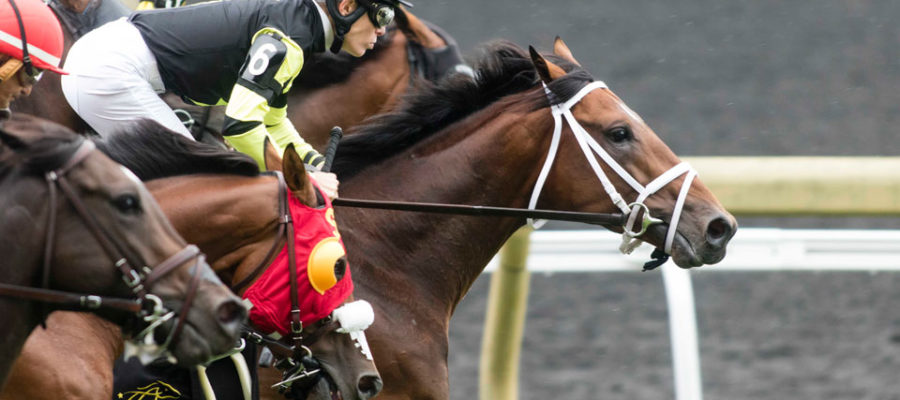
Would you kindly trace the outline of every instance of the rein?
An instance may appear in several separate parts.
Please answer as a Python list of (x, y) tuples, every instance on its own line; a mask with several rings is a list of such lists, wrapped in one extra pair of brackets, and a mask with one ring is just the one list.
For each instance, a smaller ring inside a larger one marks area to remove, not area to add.
[(619, 213), (595, 213), (514, 208), (451, 204), (369, 200), (345, 198), (339, 198), (331, 200), (334, 206), (421, 212), (444, 214), (479, 216), (531, 218), (566, 221), (608, 226), (619, 226), (625, 224), (627, 215)]
[[(98, 223), (67, 179), (66, 174), (85, 159), (96, 148), (92, 141), (85, 140), (67, 161), (60, 167), (45, 173), (49, 191), (49, 218), (43, 258), (40, 288), (0, 283), (0, 296), (24, 299), (44, 304), (44, 319), (49, 312), (45, 309), (47, 304), (59, 304), (76, 307), (85, 310), (112, 309), (133, 313), (149, 325), (134, 340), (140, 340), (151, 336), (157, 327), (174, 316), (174, 312), (167, 310), (159, 297), (148, 292), (153, 284), (185, 262), (195, 258), (195, 269), (203, 256), (197, 247), (192, 245), (187, 246), (152, 269), (146, 266), (139, 269), (132, 267), (134, 258), (128, 256), (124, 246), (113, 239)], [(135, 295), (135, 298), (120, 298), (67, 292), (48, 289), (57, 218), (57, 187), (68, 200), (103, 249), (114, 262), (115, 267), (121, 272), (123, 280)], [(199, 284), (200, 272), (195, 270), (189, 285), (189, 290), (185, 297), (180, 315), (162, 347), (163, 351), (179, 336)], [(45, 319), (40, 323), (46, 326)]]

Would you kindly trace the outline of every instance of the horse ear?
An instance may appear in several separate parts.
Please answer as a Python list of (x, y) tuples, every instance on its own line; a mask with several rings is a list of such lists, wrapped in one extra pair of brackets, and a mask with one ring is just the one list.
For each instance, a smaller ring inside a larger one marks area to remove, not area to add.
[(24, 150), (28, 148), (27, 144), (19, 138), (11, 134), (4, 130), (0, 129), (0, 142), (9, 147), (13, 150), (18, 152)]
[(264, 143), (264, 166), (263, 166), (266, 171), (280, 171), (284, 172), (282, 168), (283, 162), (282, 157), (278, 154), (278, 150), (276, 148), (267, 137)]
[(563, 69), (547, 60), (535, 50), (533, 46), (529, 46), (529, 51), (534, 65), (542, 80), (546, 83), (550, 82), (565, 75), (566, 73)]
[(554, 42), (554, 54), (561, 57), (566, 60), (571, 62), (581, 67), (581, 65), (574, 57), (571, 51), (567, 45), (563, 41), (558, 35)]
[(284, 153), (282, 168), (287, 185), (297, 199), (302, 203), (310, 207), (316, 207), (318, 204), (313, 186), (310, 180), (304, 164), (291, 142)]
[(397, 25), (406, 36), (411, 40), (417, 43), (427, 49), (434, 49), (443, 48), (449, 44), (431, 29), (420, 19), (408, 11), (401, 7), (397, 9), (397, 14), (395, 18)]

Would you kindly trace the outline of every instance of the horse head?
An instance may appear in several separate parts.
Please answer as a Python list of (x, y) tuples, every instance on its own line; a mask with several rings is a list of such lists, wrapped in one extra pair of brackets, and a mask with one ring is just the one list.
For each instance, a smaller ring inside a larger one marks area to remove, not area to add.
[[(374, 313), (366, 301), (353, 301), (352, 294), (343, 303), (327, 316), (304, 328), (304, 337), (313, 338), (308, 346), (312, 362), (325, 372), (311, 379), (293, 384), (290, 390), (298, 399), (332, 399), (339, 392), (338, 398), (363, 400), (373, 397), (381, 391), (382, 383), (367, 343), (364, 331), (374, 320)], [(323, 242), (316, 245), (306, 262), (308, 280), (301, 280), (300, 284), (307, 284), (324, 296), (330, 287), (341, 281), (351, 279), (342, 244), (338, 247), (333, 243)], [(291, 144), (284, 152), (281, 168), (288, 188), (293, 196), (308, 208), (327, 208), (324, 216), (333, 228), (332, 233), (339, 238), (333, 211), (325, 197), (315, 188), (302, 160)], [(276, 160), (266, 159), (268, 166)], [(302, 225), (296, 229), (305, 229)], [(334, 246), (330, 251), (328, 245)]]
[[(645, 241), (672, 255), (676, 264), (684, 268), (716, 263), (724, 257), (727, 244), (737, 229), (735, 218), (726, 211), (712, 193), (696, 176), (696, 171), (678, 158), (637, 113), (630, 108), (602, 82), (596, 81), (576, 86), (553, 84), (566, 76), (585, 73), (564, 42), (557, 37), (554, 46), (555, 62), (530, 48), (531, 58), (550, 99), (555, 123), (554, 140), (558, 146), (558, 154), (551, 148), (547, 163), (552, 162), (554, 156), (566, 162), (543, 171), (546, 182), (543, 190), (555, 194), (544, 201), (548, 207), (563, 209), (578, 209), (602, 212), (618, 211), (630, 215), (629, 222), (623, 227), (613, 227), (615, 231), (628, 233), (622, 250), (627, 252), (635, 246), (632, 240)], [(537, 187), (531, 200), (535, 201), (541, 189)]]
[[(255, 328), (264, 333), (276, 332), (303, 354), (275, 353), (295, 361), (283, 379), (298, 378), (289, 385), (296, 398), (327, 399), (337, 392), (345, 399), (369, 399), (381, 389), (381, 380), (369, 353), (360, 351), (366, 347), (361, 318), (347, 318), (347, 309), (359, 310), (359, 303), (353, 303), (351, 274), (329, 200), (320, 195), (293, 146), (288, 146), (283, 157), (271, 142), (266, 144), (266, 169), (280, 171), (282, 178), (259, 175), (259, 166), (249, 156), (186, 139), (151, 121), (145, 121), (136, 125), (134, 130), (113, 135), (101, 141), (101, 148), (134, 171), (144, 180), (178, 231), (207, 252), (220, 277), (232, 283), (232, 289), (251, 302), (250, 321)], [(369, 315), (373, 313), (353, 312), (350, 316)], [(299, 321), (292, 320), (297, 308)]]
[[(381, 391), (383, 384), (374, 362), (364, 331), (374, 321), (374, 313), (371, 305), (364, 300), (354, 301), (351, 297), (328, 316), (303, 329), (307, 338), (313, 338), (308, 348), (308, 358), (303, 359), (308, 368), (318, 368), (323, 372), (295, 382), (285, 391), (291, 393), (291, 398), (311, 400), (327, 400), (337, 398), (349, 400), (366, 400), (376, 396)], [(285, 378), (290, 378), (286, 373)]]
[(195, 247), (187, 245), (169, 223), (148, 191), (133, 174), (94, 149), (93, 143), (56, 124), (23, 115), (17, 115), (4, 126), (2, 141), (13, 153), (3, 158), (16, 164), (3, 179), (4, 228), (0, 230), (5, 255), (18, 284), (70, 292), (135, 299), (146, 308), (137, 312), (134, 325), (129, 320), (134, 314), (108, 308), (99, 297), (88, 298), (80, 308), (93, 311), (119, 324), (152, 346), (151, 339), (168, 345), (168, 349), (183, 365), (192, 365), (206, 361), (233, 348), (246, 313), (239, 300), (218, 279)]

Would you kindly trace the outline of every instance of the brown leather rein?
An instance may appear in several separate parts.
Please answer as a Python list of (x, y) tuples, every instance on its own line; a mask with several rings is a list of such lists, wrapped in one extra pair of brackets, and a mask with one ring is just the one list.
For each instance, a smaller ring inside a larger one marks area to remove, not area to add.
[[(140, 269), (134, 268), (136, 257), (127, 255), (126, 249), (101, 227), (65, 176), (69, 171), (88, 157), (95, 148), (94, 143), (85, 139), (78, 148), (62, 166), (44, 174), (49, 190), (49, 217), (44, 250), (40, 288), (0, 283), (0, 296), (23, 299), (48, 304), (55, 304), (87, 310), (110, 309), (131, 312), (149, 326), (134, 339), (141, 339), (174, 315), (164, 307), (161, 299), (149, 292), (154, 283), (187, 261), (195, 259), (191, 281), (177, 320), (166, 340), (164, 349), (177, 340), (199, 285), (201, 272), (196, 270), (203, 256), (196, 246), (189, 245), (153, 268), (145, 266)], [(135, 293), (136, 298), (120, 298), (68, 292), (48, 289), (57, 218), (57, 187), (69, 201), (97, 241), (121, 272), (124, 283)]]

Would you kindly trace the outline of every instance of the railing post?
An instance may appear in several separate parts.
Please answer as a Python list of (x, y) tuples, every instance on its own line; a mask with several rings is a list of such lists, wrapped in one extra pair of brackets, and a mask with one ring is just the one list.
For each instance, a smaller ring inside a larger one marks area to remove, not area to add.
[(669, 318), (669, 324), (675, 392), (675, 400), (702, 400), (702, 382), (694, 296), (690, 273), (669, 262), (662, 266), (662, 274), (666, 295)]
[(518, 231), (509, 239), (500, 252), (500, 265), (491, 278), (491, 284), (486, 313), (485, 328), (482, 344), (479, 385), (480, 400), (518, 400), (519, 361), (525, 320), (530, 280), (530, 273), (527, 269), (527, 261), (531, 228), (525, 227)]

